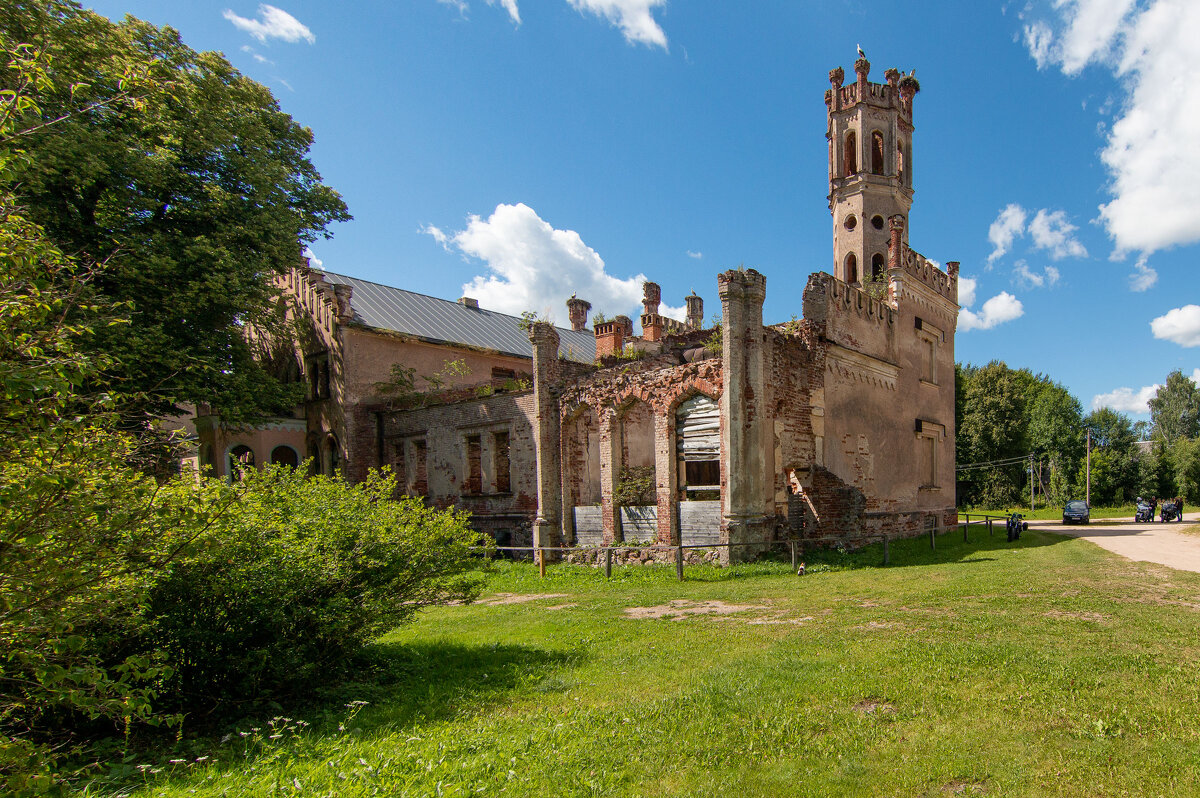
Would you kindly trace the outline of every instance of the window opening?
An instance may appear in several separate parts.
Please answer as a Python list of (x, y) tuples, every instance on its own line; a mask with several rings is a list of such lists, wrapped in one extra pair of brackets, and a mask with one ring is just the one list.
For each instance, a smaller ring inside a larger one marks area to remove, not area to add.
[(845, 141), (844, 156), (844, 173), (847, 177), (857, 173), (857, 151), (856, 134), (852, 131), (847, 134)]
[(493, 465), (495, 477), (495, 490), (499, 493), (507, 493), (511, 491), (510, 470), (510, 444), (509, 435), (507, 431), (493, 433)]
[(879, 131), (872, 132), (872, 166), (871, 170), (873, 174), (882, 175), (884, 172), (884, 155), (885, 155), (883, 134)]
[(255, 464), (255, 459), (253, 451), (247, 446), (243, 445), (239, 445), (230, 450), (229, 459), (229, 467), (228, 471), (231, 478), (240, 482), (243, 473), (247, 468), (253, 468)]
[(465, 491), (469, 494), (478, 494), (482, 492), (482, 476), (481, 457), (482, 453), (481, 436), (477, 434), (466, 436), (467, 469)]
[(873, 280), (880, 280), (883, 278), (885, 269), (884, 266), (885, 261), (884, 256), (880, 253), (875, 253), (872, 257), (871, 272)]
[(858, 283), (857, 262), (856, 255), (852, 252), (846, 256), (845, 263), (845, 281), (850, 284)]
[(685, 500), (719, 500), (721, 479), (720, 464), (720, 416), (718, 404), (706, 396), (696, 396), (680, 404), (676, 412), (676, 440), (677, 456), (682, 465), (680, 472), (680, 490)]
[(272, 451), (270, 462), (273, 464), (282, 465), (294, 468), (299, 465), (299, 459), (295, 450), (289, 446), (283, 445), (275, 447)]

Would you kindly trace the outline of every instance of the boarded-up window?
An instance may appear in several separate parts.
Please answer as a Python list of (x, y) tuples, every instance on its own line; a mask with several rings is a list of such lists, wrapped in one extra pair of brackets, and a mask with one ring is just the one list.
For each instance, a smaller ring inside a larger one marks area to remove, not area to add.
[(682, 403), (676, 412), (676, 427), (677, 455), (682, 464), (681, 483), (688, 498), (696, 498), (697, 493), (719, 489), (720, 481), (720, 415), (717, 403), (705, 396), (697, 396)]
[(510, 474), (510, 450), (509, 435), (507, 431), (493, 433), (493, 463), (495, 478), (495, 492), (506, 493), (511, 491)]
[(482, 448), (480, 435), (471, 435), (466, 437), (466, 451), (467, 467), (465, 492), (469, 494), (478, 494), (482, 492)]

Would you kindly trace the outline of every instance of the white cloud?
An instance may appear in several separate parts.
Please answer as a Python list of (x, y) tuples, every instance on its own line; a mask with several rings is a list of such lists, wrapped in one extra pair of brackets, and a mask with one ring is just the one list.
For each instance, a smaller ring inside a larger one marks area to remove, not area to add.
[[(463, 286), (464, 295), (475, 297), (483, 307), (515, 315), (525, 311), (532, 311), (553, 318), (562, 317), (566, 299), (573, 293), (592, 303), (593, 308), (610, 316), (625, 314), (635, 319), (639, 317), (645, 276), (640, 274), (622, 280), (606, 272), (605, 262), (575, 231), (555, 229), (526, 204), (500, 204), (487, 219), (472, 214), (465, 229), (450, 235), (428, 224), (423, 230), (444, 245), (485, 263), (490, 273), (478, 276)], [(660, 314), (684, 319), (684, 308), (661, 307)]]
[(569, 4), (578, 11), (591, 13), (604, 18), (621, 30), (627, 42), (631, 44), (642, 44), (669, 49), (666, 35), (650, 13), (652, 9), (666, 5), (666, 0), (568, 0)]
[(1024, 288), (1034, 288), (1049, 287), (1055, 285), (1060, 278), (1060, 272), (1056, 267), (1048, 266), (1040, 273), (1031, 270), (1025, 260), (1018, 260), (1014, 266), (1013, 273), (1018, 283)]
[(244, 18), (227, 8), (223, 13), (223, 17), (264, 44), (269, 38), (277, 38), (290, 43), (296, 43), (303, 39), (313, 45), (317, 39), (310, 30), (289, 13), (271, 5), (259, 4), (259, 19)]
[(428, 224), (420, 228), (419, 232), (430, 235), (445, 249), (449, 251), (450, 238), (446, 233), (436, 226)]
[(1026, 212), (1022, 207), (1016, 204), (1010, 204), (998, 214), (996, 219), (989, 228), (988, 237), (993, 246), (993, 251), (988, 258), (989, 264), (1004, 255), (1010, 250), (1015, 239), (1023, 234), (1026, 220)]
[(1024, 314), (1022, 303), (1014, 296), (1006, 292), (1002, 292), (983, 303), (979, 313), (966, 309), (961, 309), (959, 313), (958, 331), (967, 331), (975, 329), (985, 330), (1020, 317)]
[(323, 270), (323, 261), (316, 256), (311, 247), (306, 247), (302, 252), (302, 256), (308, 259), (310, 266), (319, 270)]
[(1078, 228), (1069, 223), (1064, 210), (1050, 212), (1046, 209), (1040, 209), (1030, 223), (1028, 230), (1037, 249), (1049, 250), (1052, 258), (1058, 260), (1067, 257), (1087, 257), (1087, 249), (1072, 235)]
[(1138, 414), (1145, 414), (1149, 412), (1148, 401), (1156, 395), (1160, 385), (1154, 384), (1136, 390), (1128, 387), (1120, 387), (1109, 393), (1094, 396), (1091, 405), (1093, 410), (1107, 407), (1117, 411)]
[(469, 7), (465, 0), (438, 0), (438, 3), (452, 7), (458, 10), (459, 14), (465, 18)]
[(700, 259), (703, 257), (703, 253), (698, 251), (687, 250), (686, 253), (689, 258), (696, 259)]
[(1124, 93), (1117, 119), (1107, 131), (1107, 143), (1100, 157), (1108, 170), (1111, 201), (1100, 207), (1100, 218), (1120, 255), (1129, 252), (1151, 253), (1162, 249), (1200, 241), (1200, 163), (1200, 149), (1194, 145), (1200, 138), (1200, 84), (1190, 79), (1189, 66), (1195, 62), (1196, 42), (1200, 40), (1200, 3), (1190, 0), (1054, 0), (1051, 25), (1039, 21), (1049, 32), (1049, 40), (1026, 33), (1026, 45), (1039, 66), (1055, 63), (1067, 74), (1076, 74), (1091, 62), (1104, 63), (1120, 81)]
[(520, 14), (516, 0), (487, 0), (489, 5), (494, 5), (498, 4), (506, 10), (514, 24), (520, 25), (521, 21)]
[(1167, 340), (1188, 348), (1200, 346), (1200, 305), (1191, 304), (1168, 311), (1164, 316), (1153, 319), (1150, 324), (1154, 337), (1163, 340)]
[(958, 294), (959, 304), (963, 307), (968, 307), (974, 304), (976, 295), (977, 281), (973, 278), (969, 278), (960, 276), (958, 283)]
[(1134, 292), (1143, 292), (1148, 290), (1156, 284), (1158, 279), (1157, 271), (1147, 265), (1148, 255), (1142, 255), (1134, 265), (1135, 272), (1130, 275), (1130, 290)]
[(1054, 41), (1054, 32), (1048, 25), (1039, 21), (1024, 27), (1024, 38), (1026, 46), (1033, 57), (1039, 69), (1043, 69), (1051, 60), (1051, 51)]

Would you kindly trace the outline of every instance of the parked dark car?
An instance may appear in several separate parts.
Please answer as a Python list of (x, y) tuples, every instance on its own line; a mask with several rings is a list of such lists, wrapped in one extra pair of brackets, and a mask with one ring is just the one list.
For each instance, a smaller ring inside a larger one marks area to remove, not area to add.
[(1079, 500), (1074, 500), (1066, 503), (1063, 512), (1063, 524), (1088, 524), (1090, 521), (1090, 509), (1085, 501)]

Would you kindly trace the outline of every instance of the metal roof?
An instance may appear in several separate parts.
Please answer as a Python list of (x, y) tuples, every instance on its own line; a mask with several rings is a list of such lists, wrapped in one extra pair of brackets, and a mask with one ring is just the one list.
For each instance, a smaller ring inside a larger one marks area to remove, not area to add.
[[(323, 275), (329, 283), (350, 285), (352, 289), (350, 302), (355, 322), (368, 327), (410, 335), (427, 341), (464, 345), (532, 359), (532, 347), (527, 333), (521, 326), (522, 318), (480, 308), (472, 308), (456, 302), (437, 298), (326, 271)], [(595, 338), (590, 330), (576, 331), (556, 326), (560, 338), (559, 355), (578, 362), (592, 362), (595, 358)]]

